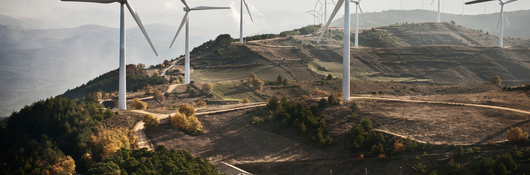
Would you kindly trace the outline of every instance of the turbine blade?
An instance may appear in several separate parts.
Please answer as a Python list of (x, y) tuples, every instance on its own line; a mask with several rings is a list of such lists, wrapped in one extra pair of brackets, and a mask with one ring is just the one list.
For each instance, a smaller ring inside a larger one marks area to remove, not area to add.
[(501, 4), (501, 11), (499, 17), (498, 23), (497, 26), (497, 30), (499, 27), (499, 25), (502, 19), (500, 18), (502, 18), (503, 8), (504, 4)]
[(185, 0), (181, 0), (184, 5), (188, 8), (190, 8)]
[(127, 1), (125, 3), (134, 19), (140, 28), (142, 32), (146, 38), (151, 47), (157, 57), (158, 55), (158, 54), (148, 35), (137, 13), (130, 5)]
[(176, 39), (176, 38), (186, 22), (188, 18), (189, 14), (189, 12), (186, 12), (186, 13), (183, 19), (177, 32), (169, 48), (171, 48), (174, 43)]
[[(323, 30), (321, 35), (317, 41), (318, 44), (327, 30), (330, 24), (337, 13), (340, 9), (342, 5), (343, 5), (345, 0), (338, 0), (337, 4), (328, 21), (326, 25)], [(350, 15), (348, 14), (347, 14), (345, 15)]]
[(430, 5), (432, 5), (433, 4), (435, 0), (433, 0)]
[(359, 9), (361, 13), (361, 17), (363, 21), (363, 23), (366, 27), (366, 24), (362, 9), (360, 5), (361, 4), (357, 4), (359, 7)]
[(80, 2), (86, 2), (101, 3), (113, 3), (117, 1), (115, 0), (62, 0), (60, 1), (65, 1)]
[[(252, 22), (253, 22), (253, 19), (251, 15), (250, 11), (247, 4), (245, 0), (243, 0), (243, 1), (245, 5), (247, 10)], [(242, 11), (241, 13), (243, 13)]]
[(506, 2), (503, 4), (507, 4), (518, 0), (510, 0)]
[(476, 0), (474, 1), (467, 2), (464, 4), (468, 5), (478, 3), (486, 2), (491, 1), (495, 1), (493, 0)]
[(446, 0), (443, 1), (445, 2), (443, 3), (448, 4)]
[(195, 7), (190, 10), (208, 10), (223, 9), (232, 9), (229, 7), (214, 7), (202, 6), (198, 6), (200, 7)]

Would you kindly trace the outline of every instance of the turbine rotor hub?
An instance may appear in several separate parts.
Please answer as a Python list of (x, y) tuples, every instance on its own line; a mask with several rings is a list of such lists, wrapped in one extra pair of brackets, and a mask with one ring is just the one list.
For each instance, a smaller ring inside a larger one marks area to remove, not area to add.
[(183, 7), (183, 9), (186, 13), (187, 12), (191, 11), (191, 9), (187, 7)]
[(116, 2), (123, 4), (127, 2), (127, 0), (116, 0)]

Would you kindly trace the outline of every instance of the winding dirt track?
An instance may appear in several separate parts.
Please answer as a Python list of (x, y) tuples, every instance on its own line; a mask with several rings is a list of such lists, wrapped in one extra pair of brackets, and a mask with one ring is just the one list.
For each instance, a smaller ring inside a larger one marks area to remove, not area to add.
[[(258, 102), (260, 103), (245, 104), (230, 106), (226, 108), (213, 108), (215, 109), (204, 108), (196, 110), (198, 112), (194, 115), (204, 115), (211, 114), (220, 113), (238, 110), (251, 108), (260, 106), (264, 106), (267, 104), (264, 102)], [(144, 123), (145, 122), (141, 121), (134, 126), (135, 134), (137, 138), (138, 144), (138, 148), (148, 148), (148, 150), (154, 150), (154, 146), (150, 140), (146, 137)], [(148, 112), (141, 110), (132, 110), (130, 111), (142, 114), (151, 114), (161, 120), (165, 119), (169, 117), (169, 115), (174, 115), (177, 113), (167, 114), (157, 114)]]
[[(351, 97), (352, 100), (359, 99), (384, 100), (389, 101), (393, 101), (413, 103), (439, 104), (453, 105), (458, 106), (466, 106), (486, 108), (502, 110), (510, 111), (525, 114), (530, 114), (530, 111), (527, 111), (510, 108), (496, 106), (461, 103), (442, 102), (430, 101), (411, 100), (391, 98), (369, 97), (355, 97)], [(261, 103), (256, 103), (240, 105), (232, 106), (224, 108), (204, 109), (198, 109), (196, 115), (204, 115), (208, 114), (221, 113), (260, 106), (264, 106), (267, 104), (264, 102), (259, 102)], [(146, 136), (145, 131), (144, 124), (141, 120), (134, 127), (138, 142), (140, 148), (147, 148), (150, 150), (154, 150), (154, 146)], [(131, 110), (134, 112), (144, 114), (152, 114), (160, 120), (164, 119), (173, 114), (165, 115), (167, 114), (155, 114), (140, 110)], [(389, 131), (381, 130), (376, 130), (378, 131), (406, 138), (406, 136), (400, 135)], [(419, 140), (414, 140), (421, 143), (425, 143), (425, 141)]]

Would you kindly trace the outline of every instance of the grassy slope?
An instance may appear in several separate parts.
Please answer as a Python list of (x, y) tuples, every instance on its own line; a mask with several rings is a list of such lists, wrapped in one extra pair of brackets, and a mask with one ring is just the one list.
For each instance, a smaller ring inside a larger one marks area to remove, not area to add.
[[(244, 98), (248, 98), (251, 102), (255, 102), (257, 101), (246, 93), (255, 93), (240, 85), (241, 89), (237, 88), (234, 84), (235, 83), (214, 83), (216, 84), (212, 84), (212, 85), (214, 89), (213, 94), (223, 99), (224, 100), (235, 100), (240, 101), (244, 99)], [(263, 100), (257, 96), (253, 96), (256, 98), (261, 101)]]
[(294, 77), (284, 69), (280, 67), (272, 65), (259, 65), (255, 66), (251, 66), (238, 68), (217, 68), (199, 69), (195, 69), (190, 78), (195, 81), (216, 81), (237, 80), (246, 79), (251, 73), (255, 73), (259, 79), (266, 80), (274, 80), (280, 75), (285, 78), (292, 80)]

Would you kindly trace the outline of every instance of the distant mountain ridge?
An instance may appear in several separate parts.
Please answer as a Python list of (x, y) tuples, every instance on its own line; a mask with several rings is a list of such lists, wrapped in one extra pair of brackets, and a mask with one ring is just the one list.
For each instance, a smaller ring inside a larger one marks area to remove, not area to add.
[[(390, 10), (388, 11), (369, 13), (369, 12), (359, 15), (359, 27), (362, 28), (387, 26), (398, 23), (407, 23), (430, 22), (436, 21), (437, 11), (417, 10), (406, 10), (402, 11), (396, 10)], [(462, 16), (462, 15), (442, 13), (441, 16), (441, 21), (445, 21), (449, 22), (453, 21), (458, 25), (462, 25), (467, 28), (479, 30), (487, 31), (491, 34), (499, 36), (500, 28), (497, 28), (497, 22), (499, 18), (499, 13), (497, 13), (482, 15), (468, 15)], [(530, 19), (530, 10), (519, 10), (521, 11), (504, 12), (505, 22), (504, 33), (504, 37), (513, 37), (530, 38), (530, 25), (528, 25), (528, 19)], [(334, 27), (342, 27), (344, 21), (343, 16), (334, 20), (330, 25)], [(352, 29), (355, 25), (355, 13), (350, 14), (350, 18)]]

